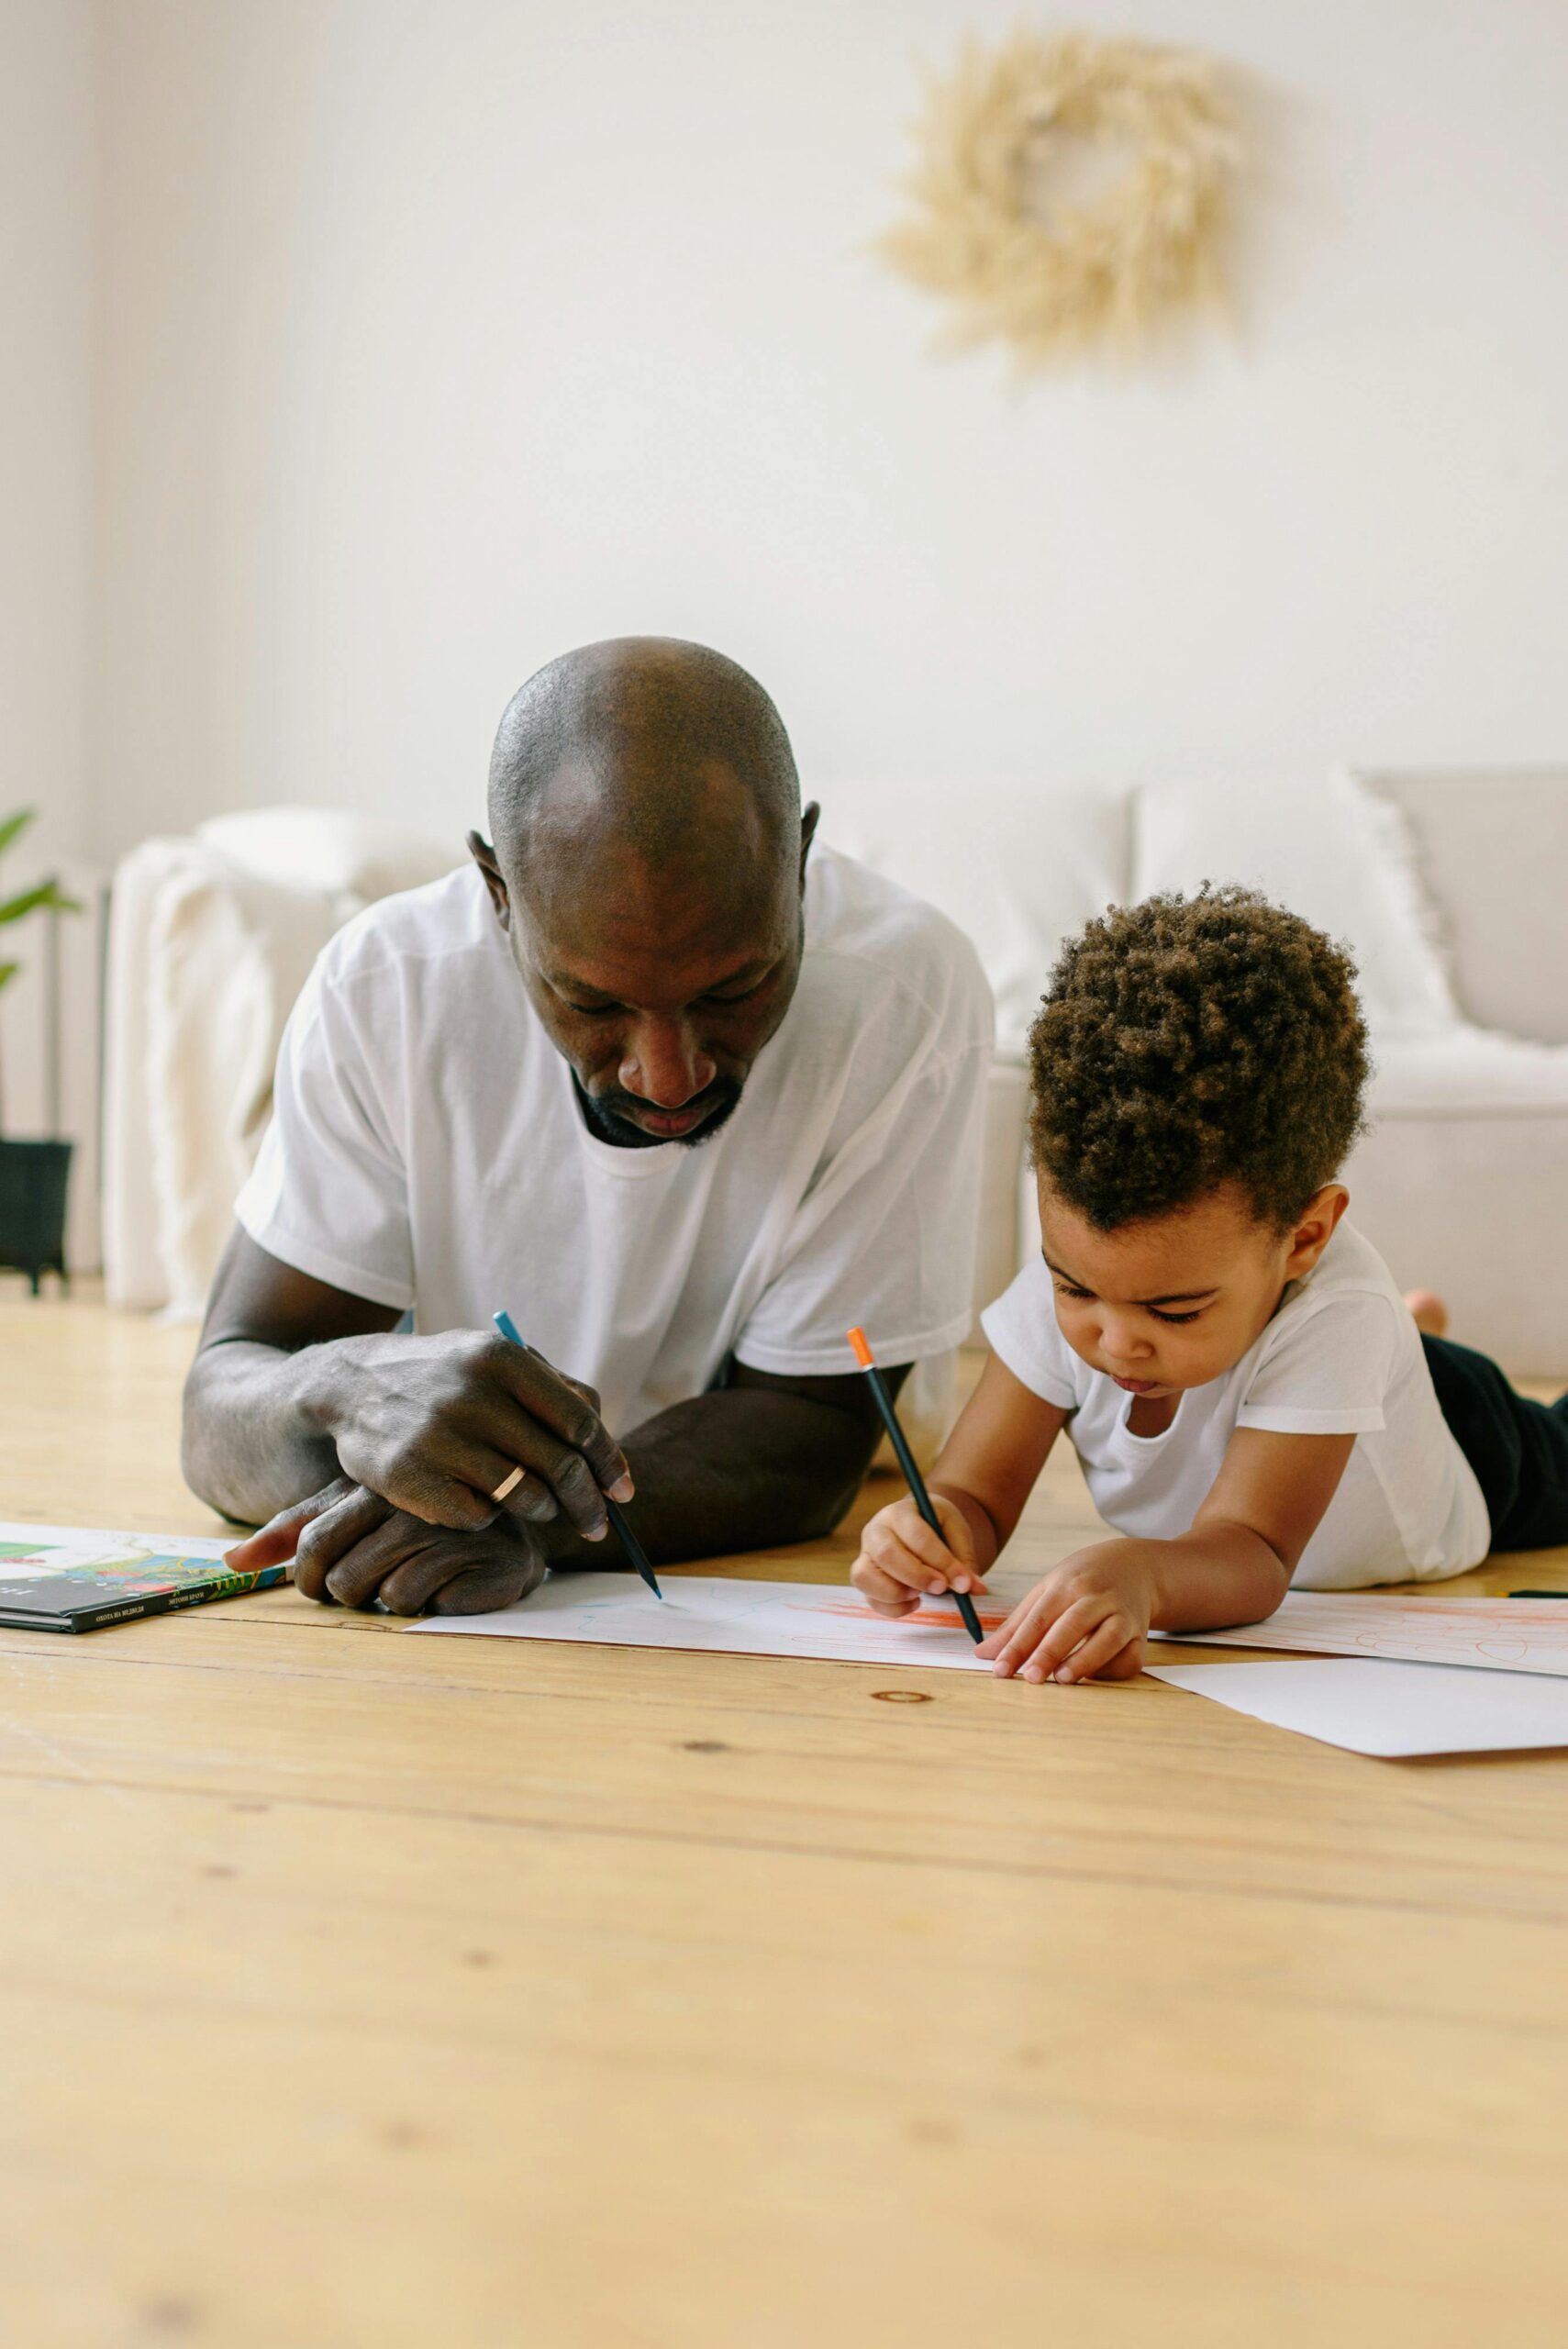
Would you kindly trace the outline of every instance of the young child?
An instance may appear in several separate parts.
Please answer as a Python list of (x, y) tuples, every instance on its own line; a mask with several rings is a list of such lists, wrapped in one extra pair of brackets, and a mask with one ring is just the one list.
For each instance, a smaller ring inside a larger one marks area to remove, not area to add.
[(902, 1498), (870, 1520), (851, 1579), (877, 1611), (902, 1616), (927, 1592), (983, 1590), (981, 1579), (1010, 1536), (1059, 1431), (1067, 1427), (1098, 1510), (1120, 1537), (1084, 1547), (1047, 1575), (979, 1649), (999, 1675), (1036, 1682), (1135, 1675), (1150, 1629), (1193, 1630), (1261, 1621), (1291, 1586), (1336, 1588), (1453, 1575), (1496, 1549), (1568, 1542), (1568, 1397), (1551, 1408), (1518, 1397), (1485, 1357), (1419, 1332), (1377, 1252), (1343, 1219), (1349, 1196), (1336, 1176), (1361, 1126), (1368, 1047), (1348, 956), (1307, 923), (1242, 888), (1206, 889), (1109, 912), (1064, 950), (1031, 1031), (1032, 1141), (1044, 1248), (982, 1318), (993, 1353), (929, 1481), (945, 1541)]

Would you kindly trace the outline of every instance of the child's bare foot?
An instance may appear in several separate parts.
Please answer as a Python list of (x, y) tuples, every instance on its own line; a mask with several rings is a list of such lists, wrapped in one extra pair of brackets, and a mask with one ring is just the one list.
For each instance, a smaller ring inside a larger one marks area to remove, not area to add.
[(1404, 1300), (1418, 1329), (1426, 1335), (1441, 1338), (1447, 1333), (1450, 1318), (1446, 1302), (1441, 1297), (1429, 1289), (1419, 1288), (1406, 1293)]

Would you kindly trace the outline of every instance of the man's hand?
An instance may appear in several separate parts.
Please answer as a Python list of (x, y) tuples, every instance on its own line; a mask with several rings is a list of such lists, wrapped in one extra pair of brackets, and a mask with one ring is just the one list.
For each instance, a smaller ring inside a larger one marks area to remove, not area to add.
[(1167, 1544), (1132, 1540), (1111, 1540), (1076, 1553), (1047, 1575), (977, 1649), (979, 1657), (994, 1662), (998, 1677), (1017, 1676), (1031, 1682), (1133, 1678), (1142, 1667), (1144, 1642), (1155, 1603), (1158, 1554)]
[(940, 1539), (921, 1517), (914, 1501), (906, 1497), (880, 1509), (862, 1529), (861, 1551), (850, 1577), (874, 1611), (885, 1616), (905, 1617), (918, 1607), (921, 1595), (954, 1590), (979, 1593), (984, 1589), (975, 1568), (973, 1537), (958, 1506), (939, 1492), (930, 1497), (944, 1531)]
[(563, 1513), (585, 1540), (601, 1541), (608, 1529), (603, 1496), (629, 1500), (633, 1488), (625, 1457), (602, 1423), (597, 1393), (558, 1372), (532, 1348), (519, 1349), (494, 1332), (453, 1330), (424, 1338), (388, 1332), (349, 1339), (323, 1352), (322, 1375), (304, 1399), (321, 1433), (332, 1442), (344, 1478), (425, 1523), (471, 1532), (489, 1527), (495, 1516), (495, 1493), (519, 1465), (525, 1474), (503, 1506), (513, 1515), (543, 1523)]
[[(558, 1373), (536, 1353), (477, 1330), (417, 1337), (395, 1332), (398, 1313), (284, 1265), (237, 1228), (217, 1274), (201, 1343), (185, 1386), (183, 1461), (191, 1488), (226, 1515), (243, 1523), (288, 1526), (299, 1497), (361, 1486), (423, 1521), (472, 1536), (496, 1525), (495, 1493), (518, 1465), (527, 1472), (499, 1508), (538, 1529), (536, 1540), (555, 1564), (618, 1564), (603, 1499), (628, 1500), (633, 1490), (626, 1453), (606, 1432), (595, 1391)], [(881, 1429), (873, 1397), (859, 1372), (792, 1379), (728, 1361), (711, 1390), (668, 1406), (628, 1434), (636, 1467), (638, 1534), (655, 1564), (816, 1537), (838, 1522), (858, 1489)]]
[(295, 1586), (309, 1598), (366, 1609), (377, 1601), (397, 1614), (487, 1612), (511, 1606), (535, 1588), (545, 1575), (545, 1557), (526, 1524), (501, 1513), (484, 1531), (455, 1532), (394, 1508), (376, 1494), (344, 1478), (277, 1516), (228, 1554), (236, 1572), (295, 1559)]

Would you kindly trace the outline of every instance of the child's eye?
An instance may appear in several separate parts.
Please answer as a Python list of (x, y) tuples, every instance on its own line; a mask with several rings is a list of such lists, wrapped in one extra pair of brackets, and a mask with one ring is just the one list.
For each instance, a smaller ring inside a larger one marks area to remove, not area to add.
[(1054, 1284), (1056, 1295), (1076, 1301), (1084, 1301), (1089, 1299), (1093, 1293), (1059, 1280)]
[(1154, 1318), (1165, 1323), (1175, 1325), (1191, 1323), (1196, 1319), (1203, 1308), (1177, 1313), (1165, 1311), (1151, 1307), (1150, 1310)]

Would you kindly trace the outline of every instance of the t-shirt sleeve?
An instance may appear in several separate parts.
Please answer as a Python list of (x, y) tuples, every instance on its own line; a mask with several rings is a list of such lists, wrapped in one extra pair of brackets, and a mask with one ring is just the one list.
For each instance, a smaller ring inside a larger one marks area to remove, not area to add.
[(1384, 1401), (1396, 1369), (1399, 1341), (1398, 1309), (1393, 1300), (1370, 1290), (1333, 1293), (1318, 1304), (1282, 1316), (1277, 1330), (1268, 1334), (1237, 1413), (1237, 1426), (1283, 1433), (1320, 1434), (1375, 1432), (1385, 1426)]
[(970, 1327), (978, 1205), (984, 1096), (990, 1059), (989, 1030), (954, 1048), (935, 1052), (907, 1081), (893, 1081), (875, 1108), (840, 1146), (803, 1200), (773, 1276), (738, 1331), (733, 1351), (740, 1364), (783, 1376), (831, 1376), (856, 1367), (845, 1333), (851, 1323), (863, 1326), (883, 1364), (907, 1364), (946, 1353), (962, 1341)]
[(272, 1256), (316, 1279), (388, 1308), (404, 1311), (414, 1302), (413, 1256), (405, 1160), (397, 1145), (380, 1070), (388, 1064), (389, 1053), (372, 1054), (363, 1028), (373, 1006), (355, 1003), (363, 991), (341, 985), (329, 946), (295, 1003), (285, 1030), (274, 1079), (272, 1117), (255, 1165), (237, 1201), (237, 1218), (249, 1235)]
[(1041, 1257), (1036, 1256), (1021, 1269), (1006, 1291), (983, 1311), (982, 1327), (994, 1353), (1030, 1392), (1068, 1413), (1077, 1409), (1079, 1397), (1072, 1368), (1074, 1358), (1062, 1336), (1056, 1316), (1051, 1275)]

